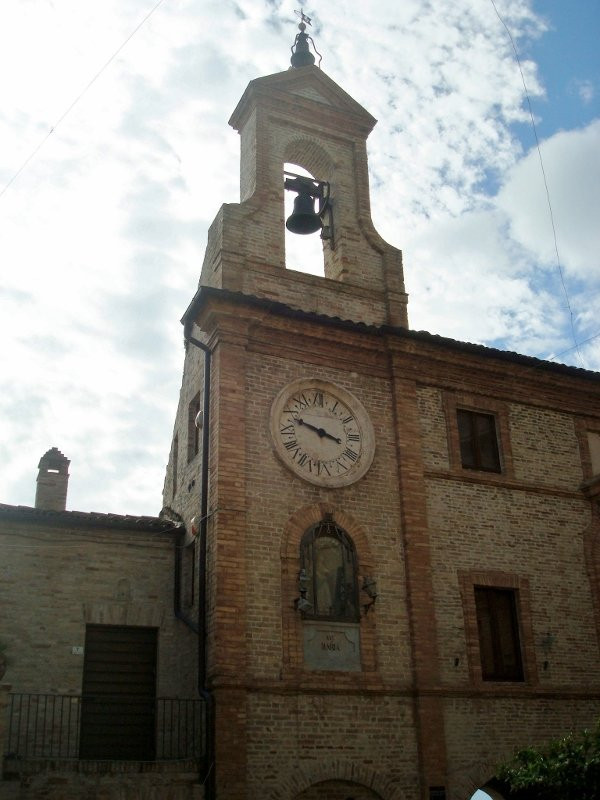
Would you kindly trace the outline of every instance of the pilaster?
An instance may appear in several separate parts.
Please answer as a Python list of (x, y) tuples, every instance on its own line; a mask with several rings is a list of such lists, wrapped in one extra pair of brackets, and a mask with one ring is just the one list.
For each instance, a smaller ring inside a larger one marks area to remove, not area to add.
[(429, 786), (444, 786), (446, 780), (446, 758), (443, 699), (427, 692), (439, 686), (439, 660), (427, 512), (422, 440), (417, 405), (416, 382), (404, 377), (401, 361), (392, 351), (390, 357), (401, 503), (402, 529), (404, 541), (407, 594), (409, 612), (415, 705), (414, 709), (420, 761), (421, 787), (422, 799), (426, 800)]

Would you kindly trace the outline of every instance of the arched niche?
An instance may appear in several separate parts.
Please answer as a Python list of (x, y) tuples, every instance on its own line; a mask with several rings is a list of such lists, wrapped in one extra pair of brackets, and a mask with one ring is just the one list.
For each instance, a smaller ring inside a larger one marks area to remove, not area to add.
[(297, 795), (293, 800), (383, 800), (380, 794), (376, 793), (373, 789), (351, 781), (328, 780), (316, 783), (306, 789)]

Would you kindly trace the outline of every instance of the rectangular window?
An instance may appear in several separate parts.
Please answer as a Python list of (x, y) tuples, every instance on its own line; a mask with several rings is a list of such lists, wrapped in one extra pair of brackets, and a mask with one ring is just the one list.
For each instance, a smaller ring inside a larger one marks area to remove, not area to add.
[(461, 463), (463, 468), (497, 472), (501, 471), (495, 419), (494, 415), (469, 410), (457, 409), (457, 417), (460, 446)]
[(496, 681), (524, 681), (517, 614), (515, 590), (475, 586), (474, 589), (482, 675), (483, 680)]
[(201, 408), (201, 394), (197, 393), (188, 406), (188, 428), (187, 451), (188, 463), (199, 453), (200, 439), (200, 429), (197, 423), (197, 418)]
[(600, 433), (591, 431), (588, 431), (587, 434), (590, 456), (592, 472), (592, 476), (600, 475)]

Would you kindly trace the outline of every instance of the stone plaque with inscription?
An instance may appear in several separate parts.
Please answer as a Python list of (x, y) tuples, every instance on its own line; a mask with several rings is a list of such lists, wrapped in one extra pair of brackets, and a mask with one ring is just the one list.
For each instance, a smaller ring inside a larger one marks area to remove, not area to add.
[(323, 670), (354, 671), (361, 671), (360, 646), (360, 629), (358, 623), (344, 623), (311, 621), (305, 620), (303, 624), (304, 646), (304, 664), (306, 669)]

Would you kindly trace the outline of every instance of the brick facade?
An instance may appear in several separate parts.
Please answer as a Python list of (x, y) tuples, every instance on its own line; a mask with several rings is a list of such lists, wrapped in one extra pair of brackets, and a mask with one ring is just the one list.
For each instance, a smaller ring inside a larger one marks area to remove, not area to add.
[[(592, 722), (600, 710), (600, 677), (598, 645), (598, 530), (593, 503), (580, 487), (593, 476), (587, 432), (599, 430), (599, 376), (407, 330), (400, 254), (376, 237), (369, 219), (364, 140), (374, 122), (319, 71), (310, 67), (251, 82), (230, 122), (240, 131), (242, 204), (223, 206), (211, 231), (200, 286), (183, 323), (213, 351), (209, 524), (209, 684), (216, 697), (217, 796), (229, 798), (429, 798), (429, 787), (445, 787), (447, 798), (465, 800), (492, 776), (496, 764), (516, 748)], [(376, 453), (368, 473), (355, 484), (335, 489), (314, 486), (289, 470), (278, 458), (270, 435), (270, 406), (283, 387), (301, 378), (319, 379), (349, 390), (367, 409), (375, 431)], [(295, 609), (303, 532), (327, 514), (352, 537), (357, 551), (359, 586), (366, 575), (375, 576), (379, 597), (359, 623), (361, 671), (319, 671), (306, 667), (302, 615)], [(331, 182), (338, 234), (335, 254), (324, 245), (325, 279), (285, 270), (282, 167), (288, 160)], [(525, 680), (515, 683), (482, 680), (474, 591), (474, 585), (503, 587), (515, 593)], [(501, 468), (495, 473), (462, 468), (456, 409), (471, 410), (494, 416)], [(186, 366), (175, 432), (184, 435), (186, 405), (199, 387), (198, 366)], [(197, 512), (185, 490), (186, 477), (172, 504), (185, 519)], [(198, 364), (202, 355), (188, 352), (185, 364)]]
[[(592, 723), (600, 711), (600, 535), (595, 435), (600, 431), (600, 375), (408, 330), (401, 253), (381, 240), (370, 221), (365, 139), (376, 121), (317, 68), (307, 67), (252, 81), (230, 120), (241, 136), (241, 203), (223, 206), (211, 228), (199, 288), (184, 316), (185, 331), (211, 350), (210, 416), (202, 419), (201, 438), (208, 437), (208, 464), (193, 443), (190, 409), (204, 389), (205, 355), (188, 340), (163, 501), (168, 517), (183, 520), (183, 611), (193, 619), (202, 609), (200, 547), (205, 524), (207, 559), (207, 689), (215, 703), (214, 765), (209, 765), (218, 800), (348, 800), (428, 800), (431, 788), (444, 788), (448, 800), (466, 800), (493, 775), (495, 766), (516, 748)], [(172, 691), (188, 692), (195, 677), (195, 637), (171, 616), (172, 566), (166, 556), (167, 533), (146, 538), (127, 533), (116, 548), (73, 534), (73, 548), (49, 550), (59, 597), (26, 557), (18, 561), (18, 582), (35, 581), (66, 620), (57, 633), (65, 646), (87, 620), (128, 619), (117, 597), (121, 580), (128, 581), (139, 619), (158, 614), (167, 644), (159, 668)], [(334, 489), (308, 482), (287, 467), (276, 451), (271, 432), (271, 406), (283, 388), (305, 377), (348, 391), (367, 410), (375, 434), (375, 456), (364, 477)], [(312, 665), (307, 633), (310, 620), (299, 611), (301, 548), (305, 532), (325, 518), (343, 529), (354, 545), (360, 615), (339, 629), (360, 667)], [(325, 278), (286, 269), (283, 227), (283, 164), (297, 163), (331, 184), (336, 240), (324, 245)], [(514, 597), (523, 681), (484, 680), (475, 586), (501, 588)], [(457, 420), (458, 409), (493, 416), (500, 470), (465, 469)], [(76, 689), (78, 676), (68, 653), (47, 659), (49, 686), (55, 690), (66, 673)], [(31, 645), (18, 680), (41, 687), (35, 671), (49, 649)], [(203, 468), (209, 472), (207, 520), (200, 519)], [(33, 631), (44, 626), (32, 596), (25, 605)], [(376, 602), (365, 589), (368, 580), (376, 580)]]

